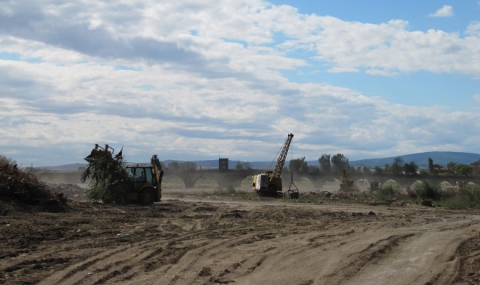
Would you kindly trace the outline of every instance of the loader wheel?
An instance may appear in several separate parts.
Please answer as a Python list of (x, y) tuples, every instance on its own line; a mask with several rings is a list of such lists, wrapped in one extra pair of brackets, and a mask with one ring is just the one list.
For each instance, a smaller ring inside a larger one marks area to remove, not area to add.
[(141, 204), (151, 204), (154, 202), (155, 198), (155, 194), (152, 188), (145, 188), (147, 189), (143, 189), (138, 195), (138, 199)]

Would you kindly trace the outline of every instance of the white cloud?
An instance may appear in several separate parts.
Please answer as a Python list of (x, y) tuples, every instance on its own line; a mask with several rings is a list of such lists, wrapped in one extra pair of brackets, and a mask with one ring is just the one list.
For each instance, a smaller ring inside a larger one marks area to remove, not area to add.
[(472, 96), (472, 98), (475, 102), (475, 103), (480, 105), (480, 94), (476, 94)]
[(442, 8), (438, 9), (435, 13), (429, 14), (430, 17), (452, 17), (454, 14), (453, 7), (448, 5), (444, 5)]
[[(408, 31), (408, 22), (399, 20), (378, 24), (343, 21), (337, 18), (298, 14), (297, 10), (289, 6), (275, 6), (260, 0), (239, 1), (227, 0), (220, 5), (199, 0), (169, 1), (115, 1), (110, 3), (94, 0), (77, 2), (66, 1), (26, 2), (10, 1), (0, 9), (7, 17), (0, 18), (0, 53), (18, 54), (20, 59), (0, 59), (0, 122), (0, 153), (15, 153), (17, 160), (36, 163), (50, 156), (46, 163), (79, 162), (95, 143), (109, 143), (118, 147), (124, 146), (130, 160), (146, 160), (152, 153), (158, 153), (164, 159), (216, 158), (220, 154), (243, 160), (271, 160), (287, 133), (294, 132), (295, 155), (315, 159), (323, 153), (368, 154), (397, 154), (431, 150), (432, 144), (439, 148), (452, 145), (446, 134), (458, 139), (455, 147), (479, 149), (474, 143), (480, 140), (471, 129), (480, 130), (478, 125), (459, 127), (462, 123), (479, 121), (477, 113), (465, 112), (452, 117), (439, 107), (416, 107), (392, 104), (377, 98), (369, 98), (357, 91), (321, 83), (296, 84), (281, 75), (282, 71), (308, 66), (326, 66), (333, 72), (353, 72), (384, 76), (420, 70), (425, 71), (479, 75), (480, 41), (475, 22), (467, 28), (465, 38), (438, 30)], [(44, 156), (52, 147), (62, 150), (66, 145), (72, 150), (68, 157), (52, 152)], [(312, 53), (315, 59), (296, 56), (299, 51)], [(73, 157), (78, 161), (64, 161)]]
[(466, 34), (473, 37), (480, 38), (480, 22), (476, 21), (471, 23), (470, 24), (466, 30)]
[[(405, 72), (422, 71), (471, 74), (480, 75), (480, 68), (473, 59), (480, 57), (480, 37), (475, 35), (467, 38), (462, 38), (457, 34), (452, 34), (439, 30), (430, 30), (426, 32), (405, 30), (407, 22), (392, 21), (388, 23), (378, 25), (346, 22), (337, 19), (334, 24), (322, 26), (317, 32), (306, 37), (294, 39), (287, 42), (290, 49), (294, 46), (314, 50), (317, 54), (316, 59), (331, 64), (330, 72), (346, 72), (365, 71), (371, 74), (394, 74), (400, 71)], [(470, 35), (474, 30), (470, 26)]]

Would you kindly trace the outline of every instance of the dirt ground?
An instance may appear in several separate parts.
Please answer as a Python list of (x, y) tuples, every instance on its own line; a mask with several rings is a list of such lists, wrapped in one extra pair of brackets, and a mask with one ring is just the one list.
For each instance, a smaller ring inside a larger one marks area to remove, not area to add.
[(335, 203), (316, 204), (295, 204), (285, 200), (265, 199), (258, 201), (230, 201), (226, 198), (192, 195), (176, 196), (166, 193), (162, 202), (150, 206), (130, 205), (126, 206), (104, 205), (99, 203), (69, 202), (67, 211), (58, 213), (34, 212), (22, 209), (17, 205), (3, 202), (0, 221), (0, 284), (7, 284), (269, 284), (480, 284), (480, 211), (460, 211), (425, 207), (418, 205), (389, 206)]

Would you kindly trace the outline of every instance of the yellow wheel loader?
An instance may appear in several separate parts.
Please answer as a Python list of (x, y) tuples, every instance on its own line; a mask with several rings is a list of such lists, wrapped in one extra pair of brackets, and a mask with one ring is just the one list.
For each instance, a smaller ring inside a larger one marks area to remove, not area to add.
[(161, 167), (161, 164), (156, 155), (153, 155), (151, 159), (151, 166), (127, 166), (126, 169), (127, 173), (130, 178), (128, 182), (129, 186), (128, 193), (128, 199), (131, 201), (137, 201), (143, 204), (150, 204), (154, 202), (161, 202), (162, 194), (161, 184), (164, 172)]
[(105, 203), (109, 203), (113, 202), (120, 203), (126, 203), (129, 201), (135, 201), (144, 204), (150, 204), (161, 201), (162, 193), (161, 185), (164, 172), (157, 155), (153, 155), (149, 166), (134, 165), (136, 166), (127, 166), (123, 161), (122, 149), (117, 155), (113, 156), (114, 149), (107, 145), (100, 147), (97, 143), (89, 156), (84, 159), (90, 164), (82, 175), (82, 182), (91, 179), (91, 182), (87, 191), (87, 196), (94, 200), (101, 200)]

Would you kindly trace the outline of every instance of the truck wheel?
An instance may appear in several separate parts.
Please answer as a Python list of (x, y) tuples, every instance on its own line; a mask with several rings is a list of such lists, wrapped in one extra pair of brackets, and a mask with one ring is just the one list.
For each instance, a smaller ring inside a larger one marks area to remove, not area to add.
[(145, 204), (151, 204), (154, 202), (155, 198), (155, 194), (152, 188), (145, 188), (147, 189), (143, 189), (138, 195), (138, 199), (140, 203)]

